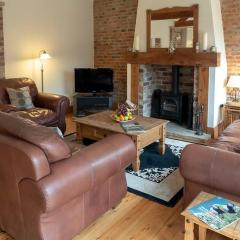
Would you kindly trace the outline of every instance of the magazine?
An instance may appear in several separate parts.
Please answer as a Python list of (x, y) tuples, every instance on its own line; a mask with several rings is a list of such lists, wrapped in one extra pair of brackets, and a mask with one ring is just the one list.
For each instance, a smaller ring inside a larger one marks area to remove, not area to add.
[(240, 219), (240, 207), (235, 204), (232, 202), (224, 198), (220, 197), (215, 197), (198, 205), (189, 209), (190, 213), (192, 214), (215, 230), (220, 230), (225, 227)]
[(136, 121), (131, 121), (129, 122), (122, 122), (120, 123), (123, 128), (126, 131), (124, 132), (131, 133), (138, 133), (145, 132), (144, 128)]

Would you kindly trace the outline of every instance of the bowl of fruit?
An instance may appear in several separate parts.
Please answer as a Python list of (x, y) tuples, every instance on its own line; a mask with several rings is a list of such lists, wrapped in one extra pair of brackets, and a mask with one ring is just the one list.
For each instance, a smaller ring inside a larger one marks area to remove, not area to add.
[(126, 122), (131, 121), (135, 119), (134, 116), (133, 116), (131, 111), (126, 104), (121, 103), (120, 105), (119, 103), (118, 109), (112, 114), (112, 118), (116, 121), (119, 122)]

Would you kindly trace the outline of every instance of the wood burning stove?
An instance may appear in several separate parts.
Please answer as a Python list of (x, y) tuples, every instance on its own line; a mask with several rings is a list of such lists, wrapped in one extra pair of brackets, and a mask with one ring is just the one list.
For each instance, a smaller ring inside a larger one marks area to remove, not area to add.
[[(169, 120), (176, 122), (182, 125), (183, 123), (187, 124), (190, 129), (192, 126), (192, 105), (193, 101), (192, 99), (192, 95), (188, 94), (184, 94), (180, 93), (180, 66), (173, 66), (172, 69), (172, 91), (169, 93), (164, 92), (160, 89), (154, 91), (152, 102), (152, 116)], [(186, 116), (186, 114), (188, 115), (190, 116)]]
[(181, 124), (182, 124), (182, 97), (181, 95), (177, 96), (166, 95), (162, 94), (160, 100), (161, 98), (160, 111), (160, 116), (169, 120), (175, 121)]

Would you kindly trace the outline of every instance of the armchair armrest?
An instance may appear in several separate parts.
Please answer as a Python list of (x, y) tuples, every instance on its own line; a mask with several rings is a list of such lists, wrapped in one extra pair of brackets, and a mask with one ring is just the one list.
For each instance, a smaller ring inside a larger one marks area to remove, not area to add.
[[(51, 174), (37, 182), (38, 187), (34, 185), (32, 181), (33, 192), (35, 188), (40, 189), (45, 197), (45, 202), (44, 206), (46, 211), (51, 211), (64, 204), (70, 200), (90, 190), (94, 187), (103, 183), (116, 174), (124, 170), (129, 165), (130, 165), (136, 155), (135, 145), (131, 139), (127, 136), (118, 134), (107, 138), (81, 150), (81, 151), (70, 158), (53, 164), (51, 164)], [(30, 184), (26, 179), (26, 184)]]
[(13, 111), (17, 111), (18, 110), (16, 106), (9, 104), (0, 104), (0, 111), (8, 113)]
[(58, 114), (64, 110), (65, 113), (68, 109), (70, 104), (69, 99), (65, 96), (58, 95), (52, 94), (39, 93), (36, 97), (35, 101), (34, 103), (36, 107), (47, 108), (53, 110), (53, 111), (58, 113)]
[(239, 183), (240, 173), (240, 154), (226, 151), (216, 148), (198, 145), (193, 144), (186, 147), (183, 151), (180, 163), (180, 171), (184, 178), (190, 181), (201, 184), (208, 187), (231, 194), (240, 195), (240, 187)]
[(66, 128), (65, 116), (68, 109), (70, 105), (70, 103), (69, 99), (65, 96), (55, 95), (51, 94), (47, 94), (39, 93), (36, 97), (35, 101), (34, 103), (36, 107), (45, 108), (53, 110), (57, 114), (58, 120), (57, 126), (59, 127), (63, 134), (65, 132)]

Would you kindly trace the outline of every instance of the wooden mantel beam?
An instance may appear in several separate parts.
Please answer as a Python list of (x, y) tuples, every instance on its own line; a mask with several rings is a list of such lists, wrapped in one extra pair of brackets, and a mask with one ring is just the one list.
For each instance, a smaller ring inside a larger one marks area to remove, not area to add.
[(176, 51), (177, 52), (172, 54), (168, 53), (167, 49), (161, 49), (163, 50), (155, 51), (144, 52), (134, 53), (127, 53), (126, 58), (126, 62), (132, 64), (149, 64), (170, 65), (195, 66), (214, 67), (216, 67), (220, 66), (220, 58), (221, 54), (219, 53), (212, 53), (208, 52), (206, 53), (202, 52), (200, 53), (196, 53), (192, 51), (181, 51), (180, 49)]

